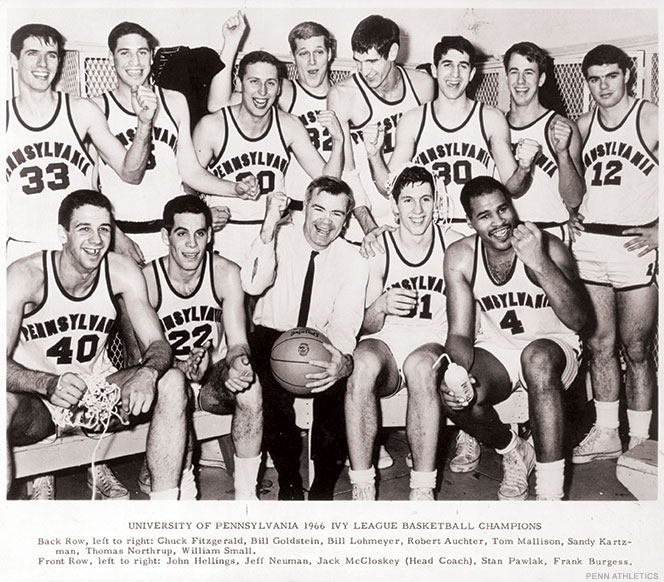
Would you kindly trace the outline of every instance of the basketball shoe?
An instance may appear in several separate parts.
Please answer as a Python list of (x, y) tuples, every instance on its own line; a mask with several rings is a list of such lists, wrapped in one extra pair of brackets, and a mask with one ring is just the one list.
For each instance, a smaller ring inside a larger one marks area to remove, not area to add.
[(119, 481), (112, 471), (107, 465), (102, 463), (94, 465), (94, 475), (92, 466), (88, 467), (87, 476), (87, 484), (89, 489), (94, 491), (94, 496), (103, 500), (128, 500), (130, 496), (129, 492), (125, 486)]
[(53, 473), (48, 475), (42, 475), (33, 479), (32, 486), (32, 491), (30, 499), (39, 501), (42, 500), (50, 501), (55, 499), (55, 481)]
[(418, 488), (414, 488), (410, 490), (409, 499), (411, 501), (434, 501), (434, 496), (433, 489), (426, 487), (420, 487)]
[(376, 491), (374, 483), (357, 483), (352, 485), (352, 501), (376, 501)]
[(577, 464), (582, 464), (591, 462), (595, 460), (617, 458), (622, 454), (622, 447), (619, 435), (618, 429), (599, 427), (594, 424), (586, 437), (573, 450), (572, 463)]
[(503, 454), (503, 479), (498, 492), (498, 497), (501, 501), (524, 500), (528, 498), (528, 478), (535, 466), (536, 461), (534, 448), (526, 441), (517, 436), (517, 442), (515, 447), (510, 452)]
[(460, 429), (456, 438), (456, 448), (454, 457), (451, 460), (449, 465), (452, 472), (461, 473), (473, 471), (479, 465), (480, 459), (481, 449), (480, 445), (476, 439)]

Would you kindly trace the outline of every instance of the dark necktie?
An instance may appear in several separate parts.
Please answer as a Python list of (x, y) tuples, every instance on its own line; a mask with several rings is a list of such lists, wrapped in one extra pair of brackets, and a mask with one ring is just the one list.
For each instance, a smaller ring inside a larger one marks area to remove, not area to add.
[(320, 253), (317, 251), (312, 251), (310, 257), (307, 270), (304, 281), (298, 318), (297, 326), (300, 327), (306, 326), (308, 318), (311, 301), (311, 298), (315, 268), (315, 262), (314, 264), (315, 257)]

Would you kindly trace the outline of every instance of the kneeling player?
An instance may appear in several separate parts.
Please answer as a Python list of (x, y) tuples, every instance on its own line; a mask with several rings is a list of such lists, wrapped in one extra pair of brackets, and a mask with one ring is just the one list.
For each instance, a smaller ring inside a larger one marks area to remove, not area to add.
[[(445, 274), (449, 328), (446, 349), (453, 360), (469, 371), (475, 379), (476, 394), (470, 403), (458, 401), (443, 383), (444, 412), (463, 430), (503, 455), (504, 476), (498, 494), (500, 500), (520, 500), (528, 497), (528, 475), (537, 465), (537, 499), (562, 499), (564, 477), (562, 391), (571, 384), (577, 374), (580, 345), (576, 333), (586, 322), (587, 303), (568, 250), (558, 238), (544, 234), (532, 223), (519, 223), (508, 194), (503, 185), (490, 177), (480, 177), (467, 182), (462, 191), (461, 200), (470, 224), (477, 234), (463, 239), (450, 246), (445, 258)], [(493, 405), (508, 398), (518, 380), (528, 389), (529, 409), (535, 448), (515, 435), (498, 417)], [(475, 306), (480, 310), (480, 332), (475, 336)]]
[(399, 225), (397, 229), (384, 235), (386, 253), (370, 257), (370, 277), (367, 291), (366, 308), (362, 329), (365, 334), (354, 352), (355, 369), (349, 379), (346, 397), (347, 432), (351, 465), (350, 476), (355, 500), (375, 500), (375, 468), (371, 465), (372, 453), (377, 432), (377, 398), (390, 395), (398, 390), (404, 376), (408, 389), (407, 431), (414, 462), (410, 484), (410, 500), (432, 500), (436, 481), (435, 463), (440, 419), (440, 400), (434, 363), (443, 353), (447, 327), (444, 284), (441, 268), (447, 242), (461, 238), (453, 231), (447, 231), (445, 241), (441, 228), (433, 223), (436, 197), (433, 175), (422, 166), (410, 165), (398, 174), (391, 189), (393, 211)]
[[(151, 499), (178, 499), (178, 486), (184, 453), (186, 424), (186, 395), (183, 373), (170, 369), (171, 351), (161, 331), (158, 319), (149, 303), (143, 278), (133, 260), (108, 251), (111, 241), (113, 221), (109, 199), (97, 192), (78, 189), (64, 198), (59, 210), (58, 229), (63, 250), (37, 253), (14, 262), (7, 270), (7, 441), (9, 447), (37, 442), (56, 432), (54, 421), (61, 420), (67, 410), (77, 408), (94, 384), (106, 382), (120, 387), (123, 416), (137, 416), (152, 411), (147, 443), (147, 462), (153, 477)], [(142, 349), (141, 364), (115, 372), (106, 353), (108, 337), (117, 315), (117, 299), (122, 298)], [(106, 493), (124, 489), (123, 499), (130, 495), (107, 468), (88, 476), (88, 483), (105, 498), (117, 498)], [(32, 498), (54, 499), (53, 475), (36, 478)], [(11, 449), (6, 459), (11, 463)]]
[[(238, 265), (206, 250), (212, 235), (212, 219), (209, 207), (199, 197), (184, 195), (170, 200), (164, 207), (162, 237), (169, 250), (169, 254), (150, 263), (144, 269), (150, 301), (156, 310), (174, 354), (176, 367), (182, 371), (198, 393), (198, 402), (203, 410), (219, 414), (233, 413), (232, 436), (235, 447), (235, 499), (255, 500), (262, 434), (262, 405), (261, 388), (250, 363), (245, 326), (244, 299)], [(192, 431), (189, 432), (190, 445), (187, 451), (183, 481), (194, 487), (192, 460)]]

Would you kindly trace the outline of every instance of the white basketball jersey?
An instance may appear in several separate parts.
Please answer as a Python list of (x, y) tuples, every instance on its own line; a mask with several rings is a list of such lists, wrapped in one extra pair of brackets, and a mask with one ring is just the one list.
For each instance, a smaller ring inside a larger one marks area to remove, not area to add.
[(7, 102), (6, 169), (7, 191), (6, 205), (7, 211), (7, 236), (17, 241), (38, 243), (42, 248), (59, 249), (61, 245), (57, 234), (58, 210), (62, 201), (67, 194), (78, 189), (90, 189), (94, 163), (75, 128), (72, 115), (69, 95), (58, 92), (56, 108), (52, 118), (40, 127), (32, 127), (20, 116), (15, 99)]
[(266, 209), (266, 195), (275, 190), (284, 189), (284, 177), (290, 161), (290, 151), (283, 136), (276, 107), (273, 107), (269, 113), (270, 119), (265, 132), (260, 136), (253, 138), (248, 136), (243, 132), (233, 114), (230, 106), (221, 110), (226, 126), (226, 137), (220, 148), (219, 153), (208, 163), (208, 168), (215, 176), (233, 181), (241, 181), (245, 176), (252, 174), (257, 178), (260, 191), (259, 197), (255, 200), (244, 200), (233, 198), (223, 198), (220, 202), (215, 199), (215, 204), (222, 204), (230, 208), (231, 214), (229, 224), (240, 223), (262, 223)]
[(585, 167), (586, 193), (578, 211), (585, 217), (585, 223), (614, 224), (628, 226), (648, 224), (658, 218), (658, 160), (645, 144), (641, 132), (639, 120), (644, 101), (636, 99), (634, 104), (623, 120), (615, 128), (608, 128), (602, 123), (597, 109), (593, 112), (588, 134), (583, 145), (582, 159)]
[(515, 127), (510, 124), (510, 133), (513, 152), (520, 140), (525, 139), (535, 140), (543, 147), (535, 163), (532, 183), (528, 191), (523, 196), (513, 199), (513, 204), (521, 220), (535, 222), (541, 225), (554, 226), (550, 223), (561, 224), (567, 222), (569, 215), (567, 208), (560, 195), (558, 187), (559, 173), (557, 158), (549, 139), (549, 128), (556, 114), (553, 110), (547, 112), (530, 124), (522, 127)]
[(514, 256), (511, 271), (505, 282), (497, 283), (489, 271), (488, 259), (481, 239), (476, 235), (473, 275), (471, 283), (476, 303), (480, 313), (480, 330), (477, 339), (489, 342), (497, 347), (523, 349), (534, 340), (542, 338), (562, 338), (572, 342), (578, 341), (576, 334), (564, 325), (556, 315), (544, 291), (528, 277), (524, 263)]
[(421, 123), (415, 142), (413, 161), (424, 165), (433, 175), (444, 183), (450, 201), (452, 222), (458, 224), (466, 224), (465, 213), (460, 202), (460, 193), (464, 184), (475, 177), (483, 175), (493, 175), (495, 166), (490, 150), (484, 124), (483, 114), (484, 104), (475, 101), (471, 110), (464, 122), (453, 128), (445, 127), (435, 114), (433, 103), (427, 103), (421, 109)]
[(25, 314), (21, 323), (18, 342), (12, 359), (29, 369), (42, 371), (60, 375), (67, 372), (95, 375), (106, 375), (113, 370), (107, 354), (107, 342), (117, 315), (116, 305), (112, 291), (107, 256), (101, 262), (95, 281), (85, 297), (73, 297), (63, 287), (56, 272), (55, 251), (43, 251), (44, 293), (42, 302), (29, 313)]
[[(124, 182), (109, 165), (101, 160), (99, 166), (100, 190), (112, 201), (116, 220), (135, 222), (150, 221), (160, 219), (166, 202), (184, 193), (178, 169), (176, 156), (178, 139), (178, 127), (165, 101), (162, 88), (154, 87), (158, 98), (158, 106), (153, 126), (150, 152), (145, 173), (141, 183), (135, 185)], [(102, 95), (104, 102), (104, 109), (110, 130), (126, 148), (130, 147), (135, 136), (137, 117), (134, 112), (126, 109), (111, 92)]]
[(433, 225), (433, 235), (430, 247), (425, 257), (418, 263), (410, 262), (402, 253), (393, 234), (389, 230), (384, 238), (386, 252), (370, 259), (384, 262), (383, 292), (393, 288), (415, 289), (418, 293), (416, 309), (407, 317), (386, 315), (381, 333), (392, 330), (399, 330), (405, 334), (413, 333), (409, 330), (431, 331), (440, 338), (440, 344), (445, 342), (448, 328), (446, 310), (445, 286), (443, 276), (443, 263), (446, 246), (442, 232), (438, 225)]
[(206, 253), (200, 279), (194, 291), (188, 295), (181, 294), (173, 286), (168, 276), (164, 256), (149, 263), (154, 272), (158, 296), (156, 310), (165, 335), (171, 346), (174, 357), (184, 361), (193, 347), (201, 347), (209, 340), (212, 346), (212, 361), (216, 362), (225, 357), (226, 347), (222, 316), (222, 301), (215, 295), (213, 273), (213, 254)]
[[(327, 129), (317, 122), (317, 112), (326, 110), (326, 96), (318, 96), (311, 93), (296, 80), (293, 80), (293, 100), (288, 111), (299, 118), (307, 130), (312, 143), (325, 161), (329, 160), (332, 149), (332, 140)], [(306, 189), (312, 179), (296, 161), (289, 165), (286, 175), (286, 192), (291, 199), (303, 201)]]
[(351, 123), (350, 132), (355, 163), (361, 180), (370, 202), (373, 215), (379, 223), (393, 223), (390, 201), (380, 194), (374, 185), (363, 141), (362, 129), (368, 125), (379, 123), (385, 129), (383, 152), (386, 164), (388, 163), (395, 146), (396, 138), (396, 125), (404, 113), (419, 106), (420, 102), (407, 72), (399, 65), (398, 70), (400, 74), (403, 88), (403, 96), (395, 101), (388, 101), (381, 97), (374, 89), (370, 87), (359, 73), (353, 73), (352, 78), (363, 97), (369, 109), (368, 117), (362, 122), (356, 125)]

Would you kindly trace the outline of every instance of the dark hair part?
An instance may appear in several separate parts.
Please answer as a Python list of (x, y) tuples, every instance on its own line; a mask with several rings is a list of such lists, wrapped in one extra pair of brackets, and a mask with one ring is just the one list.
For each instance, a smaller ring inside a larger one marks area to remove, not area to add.
[(296, 40), (307, 40), (311, 38), (320, 36), (324, 38), (324, 45), (326, 49), (334, 51), (336, 47), (336, 42), (327, 28), (320, 24), (312, 21), (305, 21), (295, 26), (290, 32), (288, 36), (289, 45), (292, 53), (296, 53)]
[(257, 50), (248, 53), (244, 55), (239, 64), (237, 77), (241, 80), (243, 79), (247, 68), (250, 65), (258, 63), (265, 63), (273, 65), (277, 70), (277, 74), (280, 80), (282, 75), (283, 65), (277, 58), (270, 53), (261, 50)]
[(499, 192), (503, 194), (507, 200), (511, 202), (511, 198), (505, 186), (497, 180), (489, 176), (480, 176), (472, 179), (463, 186), (460, 196), (460, 200), (466, 214), (470, 219), (471, 215), (471, 203), (472, 199), (479, 197), (483, 195), (495, 192)]
[(602, 44), (590, 50), (584, 57), (582, 63), (582, 72), (585, 79), (588, 80), (588, 69), (593, 66), (599, 66), (613, 64), (617, 64), (625, 75), (629, 71), (630, 77), (627, 86), (627, 91), (629, 95), (634, 95), (633, 89), (636, 83), (636, 71), (629, 56), (621, 49), (613, 45), (606, 44)]
[(371, 15), (362, 20), (357, 26), (352, 34), (351, 43), (352, 51), (362, 54), (374, 49), (382, 58), (387, 58), (392, 45), (395, 43), (400, 45), (400, 31), (398, 26), (394, 21), (379, 15)]
[(507, 50), (503, 58), (503, 64), (506, 72), (508, 72), (509, 61), (513, 54), (517, 54), (524, 57), (530, 62), (535, 63), (538, 67), (539, 74), (548, 73), (548, 69), (549, 55), (537, 45), (531, 42), (520, 42), (513, 45)]
[(97, 191), (86, 189), (80, 189), (72, 192), (65, 197), (60, 205), (58, 213), (58, 224), (69, 230), (74, 211), (83, 206), (90, 205), (108, 210), (111, 217), (111, 222), (113, 222), (113, 212), (110, 200), (104, 195)]
[(32, 23), (20, 27), (12, 34), (10, 42), (10, 51), (16, 58), (20, 58), (20, 53), (23, 48), (24, 42), (27, 38), (34, 37), (40, 40), (44, 43), (51, 43), (57, 45), (59, 58), (61, 62), (65, 54), (65, 39), (59, 31), (48, 25)]
[(109, 34), (108, 39), (108, 47), (112, 54), (115, 50), (120, 37), (131, 34), (136, 34), (144, 38), (147, 42), (149, 50), (153, 52), (159, 43), (157, 39), (152, 34), (139, 24), (131, 22), (124, 21), (114, 27)]
[(404, 187), (414, 184), (430, 184), (433, 193), (435, 193), (435, 185), (433, 175), (423, 166), (413, 165), (415, 166), (409, 166), (402, 170), (395, 180), (391, 190), (391, 194), (395, 201), (398, 202), (400, 194)]
[(176, 197), (168, 201), (164, 208), (162, 217), (163, 227), (170, 233), (174, 225), (174, 218), (176, 214), (181, 214), (185, 213), (194, 214), (203, 214), (205, 219), (205, 224), (206, 228), (210, 228), (212, 224), (212, 218), (210, 208), (202, 199), (195, 195), (184, 194)]
[(477, 59), (475, 49), (471, 42), (462, 36), (443, 36), (439, 42), (435, 45), (433, 55), (433, 65), (437, 68), (442, 57), (451, 50), (455, 50), (459, 52), (464, 52), (468, 54), (471, 67), (475, 68)]
[(345, 195), (349, 198), (346, 211), (349, 216), (355, 206), (355, 200), (350, 187), (347, 183), (340, 179), (330, 176), (323, 175), (316, 178), (310, 183), (306, 190), (305, 197), (305, 204), (309, 203), (314, 195), (322, 191), (326, 192), (332, 195)]

